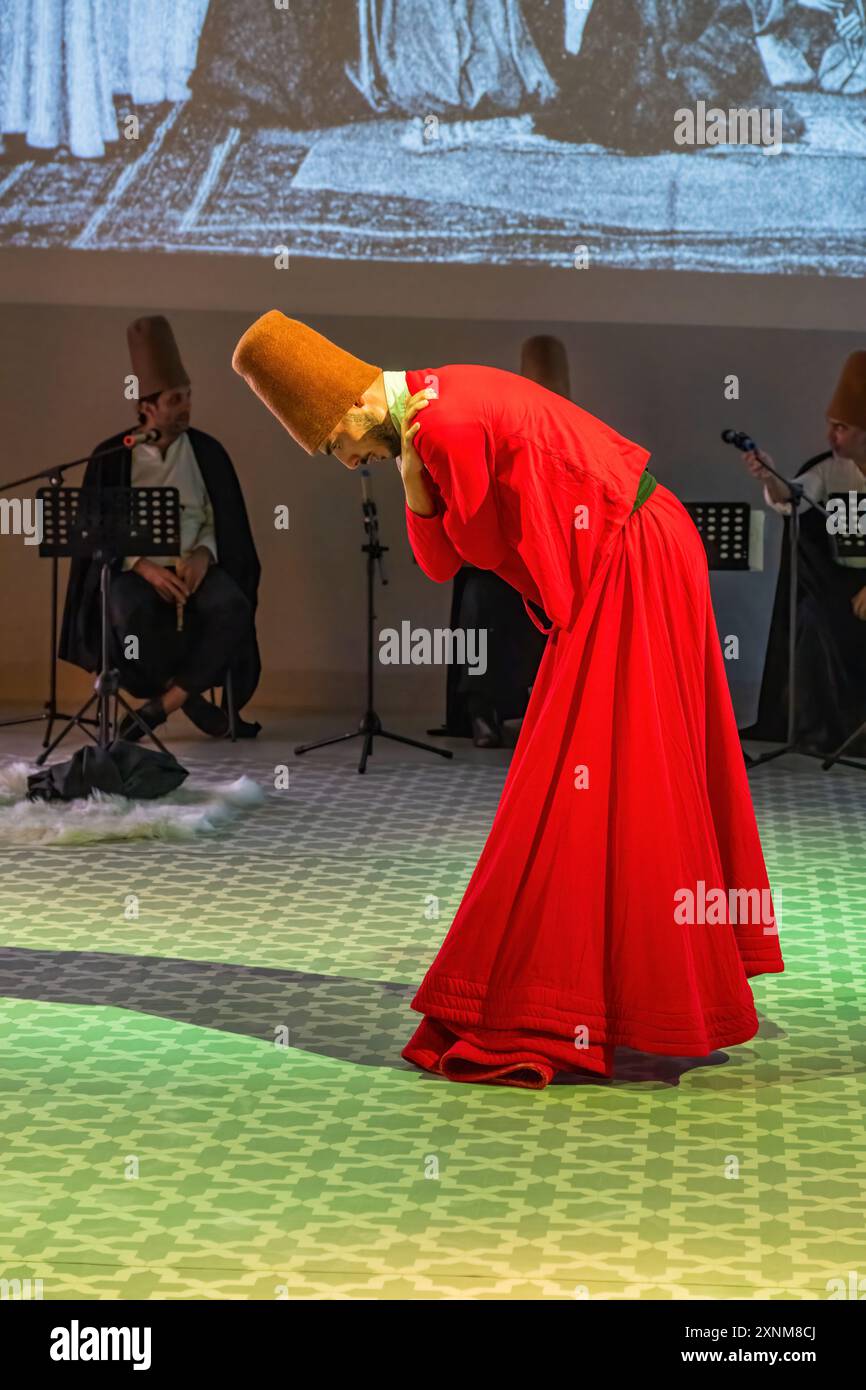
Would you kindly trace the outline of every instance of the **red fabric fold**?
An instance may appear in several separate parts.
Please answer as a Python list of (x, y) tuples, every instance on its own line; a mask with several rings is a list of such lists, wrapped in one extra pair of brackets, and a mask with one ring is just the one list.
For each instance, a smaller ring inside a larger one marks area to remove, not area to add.
[[(588, 1071), (610, 1076), (616, 1045), (668, 1055), (699, 1056), (749, 1040), (759, 1026), (747, 977), (784, 970), (761, 847), (711, 603), (704, 549), (690, 517), (671, 493), (660, 484), (639, 510), (624, 523), (592, 573), (574, 623), (553, 633), (545, 650), (493, 825), (447, 937), (411, 1005), (425, 1017), (402, 1053), (409, 1061), (451, 1079), (544, 1088), (557, 1072)], [(732, 889), (750, 893), (751, 919), (725, 921), (678, 921), (675, 906), (684, 890), (699, 901), (701, 884), (730, 898)]]

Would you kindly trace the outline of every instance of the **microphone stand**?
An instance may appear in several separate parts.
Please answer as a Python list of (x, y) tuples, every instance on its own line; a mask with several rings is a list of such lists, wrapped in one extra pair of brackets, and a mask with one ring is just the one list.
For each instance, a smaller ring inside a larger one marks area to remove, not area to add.
[[(60, 720), (71, 720), (73, 716), (57, 709), (57, 634), (58, 604), (58, 558), (55, 554), (52, 558), (50, 638), (50, 659), (49, 695), (41, 714), (0, 721), (0, 728), (23, 724), (48, 721), (42, 745), (46, 749), (50, 743), (54, 723)], [(53, 465), (32, 475), (0, 485), (0, 492), (6, 492), (46, 478), (52, 488), (62, 487), (65, 470), (89, 463), (92, 458), (100, 458), (120, 451), (123, 446), (115, 447), (60, 464)], [(82, 723), (97, 725), (97, 719), (86, 718)], [(88, 728), (84, 730), (93, 737)]]
[(374, 575), (377, 564), (383, 586), (388, 583), (381, 558), (390, 547), (380, 545), (377, 506), (368, 491), (367, 482), (370, 473), (366, 467), (361, 467), (362, 509), (367, 543), (360, 548), (366, 553), (367, 603), (367, 707), (357, 729), (351, 732), (295, 747), (296, 756), (317, 748), (362, 737), (364, 741), (358, 771), (360, 775), (365, 772), (368, 757), (373, 753), (373, 740), (376, 735), (451, 759), (453, 752), (385, 730), (374, 706)]
[[(791, 506), (789, 534), (789, 623), (788, 646), (788, 707), (786, 741), (781, 747), (754, 757), (744, 752), (745, 761), (748, 768), (756, 768), (792, 752), (813, 758), (824, 763), (828, 755), (800, 747), (796, 737), (796, 653), (798, 597), (799, 519), (799, 510), (805, 494), (803, 484), (785, 477), (774, 466), (758, 461), (788, 489)], [(809, 498), (809, 504), (828, 520), (829, 514), (827, 508)], [(748, 440), (749, 448), (755, 447), (752, 440)]]

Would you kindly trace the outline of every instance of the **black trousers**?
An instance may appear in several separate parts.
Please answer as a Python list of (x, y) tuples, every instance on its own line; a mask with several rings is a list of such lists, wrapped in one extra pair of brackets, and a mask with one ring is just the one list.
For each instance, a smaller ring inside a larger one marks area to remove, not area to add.
[[(130, 570), (112, 578), (109, 604), (111, 659), (120, 674), (120, 685), (138, 699), (161, 695), (172, 681), (190, 693), (199, 693), (215, 685), (222, 685), (227, 668), (252, 622), (251, 605), (236, 583), (218, 564), (212, 565), (198, 589), (186, 602), (183, 612), (183, 630), (178, 633), (176, 604), (164, 600), (147, 580)], [(137, 655), (134, 648), (130, 638), (137, 638)]]
[(518, 592), (492, 572), (465, 565), (455, 574), (450, 621), (452, 630), (487, 629), (487, 670), (482, 674), (472, 674), (468, 665), (455, 664), (448, 667), (446, 682), (446, 727), (456, 736), (472, 736), (472, 717), (478, 714), (489, 715), (494, 710), (500, 720), (519, 719), (525, 714), (529, 698), (529, 687), (534, 681), (548, 639), (530, 621)]
[(796, 653), (798, 691), (797, 734), (830, 749), (838, 747), (866, 718), (866, 622), (858, 619), (851, 608), (850, 598), (866, 581), (866, 570), (849, 568), (844, 574), (844, 585), (840, 583), (841, 592), (820, 600), (815, 594), (806, 594), (799, 599)]

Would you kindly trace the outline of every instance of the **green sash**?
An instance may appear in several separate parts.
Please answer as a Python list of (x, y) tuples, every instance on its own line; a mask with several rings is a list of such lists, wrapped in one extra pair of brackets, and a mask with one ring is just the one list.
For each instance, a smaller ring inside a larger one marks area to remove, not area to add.
[(645, 469), (640, 478), (638, 490), (631, 514), (633, 514), (647, 499), (651, 494), (657, 485), (657, 480), (649, 471)]

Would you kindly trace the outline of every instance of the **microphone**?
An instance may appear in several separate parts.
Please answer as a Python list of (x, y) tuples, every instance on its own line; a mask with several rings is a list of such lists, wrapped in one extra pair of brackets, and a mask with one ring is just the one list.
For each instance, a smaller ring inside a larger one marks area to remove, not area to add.
[(747, 434), (742, 432), (726, 429), (721, 432), (721, 439), (726, 443), (735, 447), (742, 452), (758, 451), (758, 447), (754, 440)]
[(124, 447), (131, 448), (137, 444), (148, 443), (154, 443), (158, 441), (161, 436), (161, 432), (157, 429), (140, 429), (124, 435), (123, 440)]

